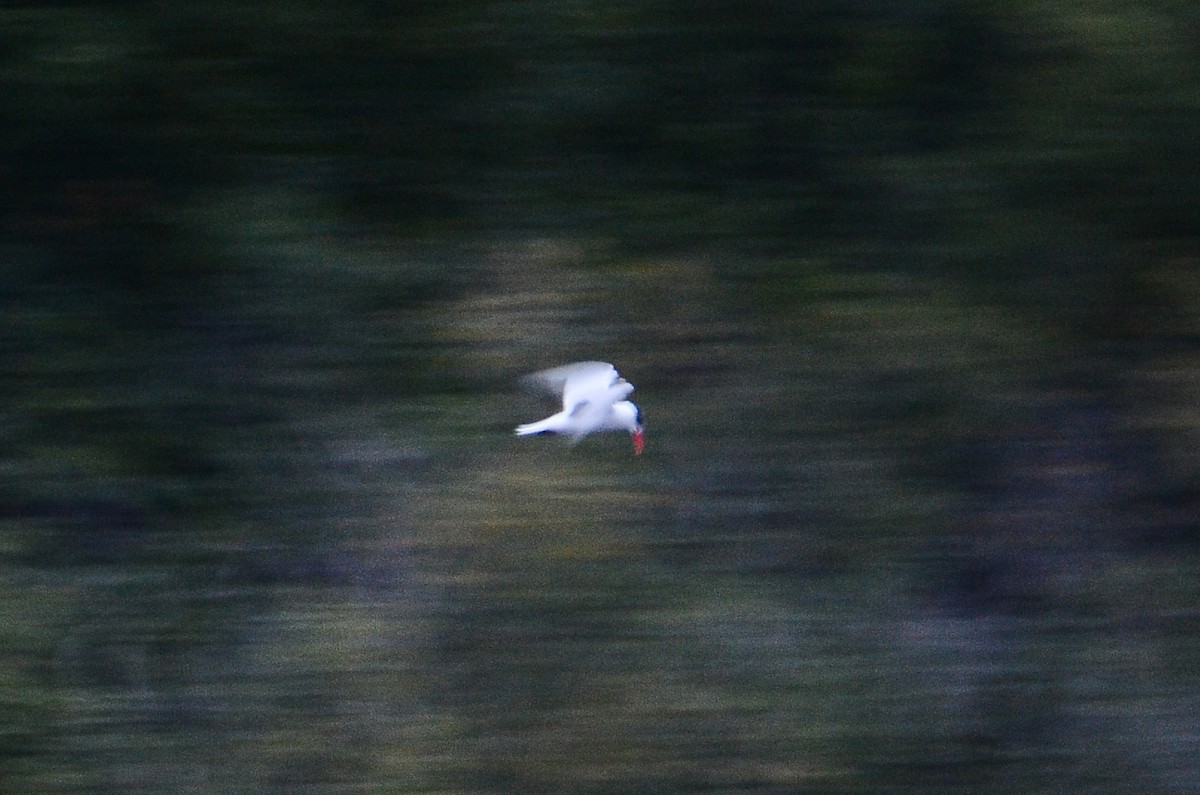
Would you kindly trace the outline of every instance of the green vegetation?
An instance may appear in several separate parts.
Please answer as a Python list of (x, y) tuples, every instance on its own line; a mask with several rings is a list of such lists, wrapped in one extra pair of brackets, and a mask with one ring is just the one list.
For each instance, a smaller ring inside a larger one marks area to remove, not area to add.
[[(0, 8), (0, 298), (4, 311), (0, 405), (0, 789), (16, 792), (1182, 792), (1199, 781), (1200, 561), (1200, 346), (1200, 30), (1192, 2), (634, 2), (165, 2), (27, 3)], [(647, 455), (633, 460), (623, 438), (594, 438), (575, 448), (510, 434), (545, 408), (515, 388), (526, 370), (585, 357), (611, 359), (632, 382), (649, 424)]]

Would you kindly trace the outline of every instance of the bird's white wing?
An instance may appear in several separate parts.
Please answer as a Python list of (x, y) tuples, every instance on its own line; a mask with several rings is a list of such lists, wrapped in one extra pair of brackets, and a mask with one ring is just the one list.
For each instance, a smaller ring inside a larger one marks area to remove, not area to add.
[[(623, 383), (614, 367), (610, 364), (596, 361), (585, 361), (561, 366), (533, 373), (525, 378), (526, 382), (540, 389), (562, 397), (564, 410), (570, 413), (583, 401), (602, 401), (606, 399), (606, 391), (618, 383)], [(633, 390), (631, 385), (623, 394), (627, 394)], [(622, 398), (616, 397), (608, 405)]]
[(602, 368), (585, 368), (571, 374), (566, 380), (563, 391), (563, 406), (565, 411), (572, 413), (578, 412), (586, 405), (598, 410), (606, 411), (618, 398), (613, 394), (632, 391), (632, 386), (619, 377), (615, 369), (609, 364)]

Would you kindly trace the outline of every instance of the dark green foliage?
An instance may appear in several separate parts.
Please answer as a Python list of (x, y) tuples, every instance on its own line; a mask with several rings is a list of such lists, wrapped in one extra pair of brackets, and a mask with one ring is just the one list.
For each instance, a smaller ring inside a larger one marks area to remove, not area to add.
[[(25, 3), (0, 8), (0, 467), (0, 789), (23, 792), (1179, 792), (1197, 781), (1198, 438), (1200, 39), (1194, 3), (649, 1), (165, 2)], [(568, 448), (510, 432), (548, 407), (513, 388), (522, 371), (590, 357), (611, 359), (634, 384), (650, 430), (642, 459), (613, 435)]]

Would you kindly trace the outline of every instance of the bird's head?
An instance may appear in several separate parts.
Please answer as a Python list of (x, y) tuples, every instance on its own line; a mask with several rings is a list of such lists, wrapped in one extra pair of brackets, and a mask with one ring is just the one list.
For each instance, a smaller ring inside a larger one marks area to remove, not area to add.
[(634, 454), (639, 455), (643, 452), (644, 446), (644, 428), (641, 411), (635, 406), (635, 413), (634, 424), (630, 431)]
[(640, 455), (644, 448), (644, 426), (641, 411), (635, 404), (627, 400), (617, 402), (613, 406), (613, 413), (616, 419), (615, 426), (626, 429), (630, 434), (635, 455)]

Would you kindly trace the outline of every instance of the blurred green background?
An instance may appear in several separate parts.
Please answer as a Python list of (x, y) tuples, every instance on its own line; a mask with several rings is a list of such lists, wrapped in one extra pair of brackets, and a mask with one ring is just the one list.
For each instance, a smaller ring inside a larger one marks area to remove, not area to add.
[[(0, 11), (0, 287), (3, 323), (0, 404), (0, 789), (6, 792), (453, 793), (749, 792), (1200, 793), (1200, 12), (1194, 0), (909, 0), (575, 0), (348, 1), (6, 3)], [(633, 382), (649, 428), (647, 454), (635, 460), (623, 435), (597, 436), (574, 448), (510, 432), (551, 408), (515, 388), (522, 372), (590, 357), (611, 361)]]

